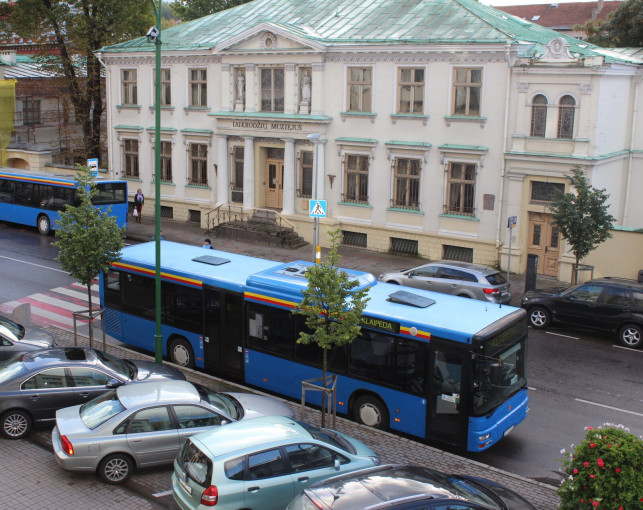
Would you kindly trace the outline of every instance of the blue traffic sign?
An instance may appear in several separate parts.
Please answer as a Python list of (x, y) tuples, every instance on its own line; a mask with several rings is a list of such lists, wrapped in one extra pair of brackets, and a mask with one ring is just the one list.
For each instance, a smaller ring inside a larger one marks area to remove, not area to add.
[(309, 217), (316, 218), (327, 218), (327, 200), (309, 200)]

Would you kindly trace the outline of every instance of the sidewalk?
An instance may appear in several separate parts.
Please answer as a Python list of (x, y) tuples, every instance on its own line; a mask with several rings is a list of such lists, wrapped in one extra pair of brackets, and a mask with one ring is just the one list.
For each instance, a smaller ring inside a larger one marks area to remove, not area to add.
[[(161, 234), (166, 240), (188, 244), (201, 246), (206, 237), (210, 238), (215, 249), (283, 262), (298, 260), (313, 260), (314, 253), (311, 245), (295, 249), (284, 248), (243, 241), (215, 238), (214, 234), (207, 234), (204, 229), (195, 224), (162, 219)], [(418, 266), (430, 261), (417, 257), (396, 255), (388, 253), (376, 252), (360, 248), (341, 246), (339, 250), (342, 267), (369, 272), (376, 276), (386, 272)], [(126, 238), (140, 242), (152, 240), (155, 233), (155, 225), (152, 217), (144, 217), (141, 223), (129, 222)], [(511, 284), (512, 306), (519, 306), (525, 287), (525, 274), (511, 273), (509, 279)], [(547, 289), (567, 285), (552, 277), (537, 275), (537, 289)], [(326, 250), (322, 248), (322, 257)]]

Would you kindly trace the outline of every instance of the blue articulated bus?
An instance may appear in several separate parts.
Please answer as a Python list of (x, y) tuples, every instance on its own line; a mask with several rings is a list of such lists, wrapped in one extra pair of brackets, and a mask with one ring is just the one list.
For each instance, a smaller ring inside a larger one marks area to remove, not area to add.
[[(472, 451), (484, 451), (507, 434), (527, 416), (528, 404), (526, 373), (527, 328), (524, 310), (495, 304), (379, 282), (369, 273), (347, 270), (368, 292), (369, 300), (363, 313), (361, 334), (349, 345), (329, 351), (329, 371), (337, 376), (337, 410), (363, 424), (449, 444)], [(322, 353), (318, 346), (295, 343), (304, 326), (303, 316), (292, 314), (302, 299), (302, 291), (308, 284), (304, 273), (313, 263), (305, 261), (283, 263), (161, 240), (162, 318), (163, 353), (174, 363), (199, 369), (296, 399), (301, 397), (301, 381), (321, 376)], [(121, 341), (149, 351), (154, 351), (155, 317), (155, 242), (126, 247), (121, 258), (100, 279), (100, 300), (105, 308), (106, 333)], [(317, 400), (311, 403), (321, 405), (321, 396), (315, 393)]]
[[(34, 172), (0, 167), (0, 220), (30, 226), (35, 226), (41, 234), (46, 235), (56, 228), (56, 224), (60, 218), (59, 212), (67, 205), (77, 205), (78, 201), (76, 192), (77, 182), (73, 176), (61, 175), (45, 172)], [(128, 212), (128, 200), (127, 181), (103, 179), (99, 177), (95, 181), (97, 191), (92, 201), (95, 206), (105, 210), (111, 206), (111, 215), (115, 217), (119, 227), (127, 226)]]

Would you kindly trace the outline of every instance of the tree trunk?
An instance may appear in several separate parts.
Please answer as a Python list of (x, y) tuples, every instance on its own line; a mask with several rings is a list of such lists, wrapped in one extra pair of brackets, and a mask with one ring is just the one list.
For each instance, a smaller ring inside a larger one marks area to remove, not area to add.
[(329, 406), (327, 405), (329, 400), (327, 397), (326, 390), (327, 360), (327, 349), (323, 349), (322, 377), (322, 386), (324, 390), (322, 393), (322, 404), (321, 408), (322, 412), (321, 417), (321, 427), (325, 429), (325, 423), (326, 411)]
[(87, 284), (88, 297), (89, 309), (89, 346), (93, 348), (93, 316), (92, 314), (93, 310), (92, 303), (91, 286), (91, 282)]
[(578, 283), (578, 276), (579, 262), (579, 258), (580, 257), (576, 256), (572, 280), (572, 284), (575, 285)]

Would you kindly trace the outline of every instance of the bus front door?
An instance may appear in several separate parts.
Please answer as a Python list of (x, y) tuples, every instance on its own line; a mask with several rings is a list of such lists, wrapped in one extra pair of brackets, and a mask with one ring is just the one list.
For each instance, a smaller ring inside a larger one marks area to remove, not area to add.
[(206, 371), (213, 372), (232, 379), (243, 380), (243, 299), (242, 295), (230, 293), (219, 289), (204, 287), (204, 352), (205, 358), (204, 363)]
[(431, 349), (431, 358), (433, 370), (433, 376), (429, 391), (429, 408), (427, 430), (427, 439), (435, 440), (466, 447), (466, 418), (465, 407), (461, 401), (462, 376), (463, 356), (459, 353), (443, 350), (436, 346)]

